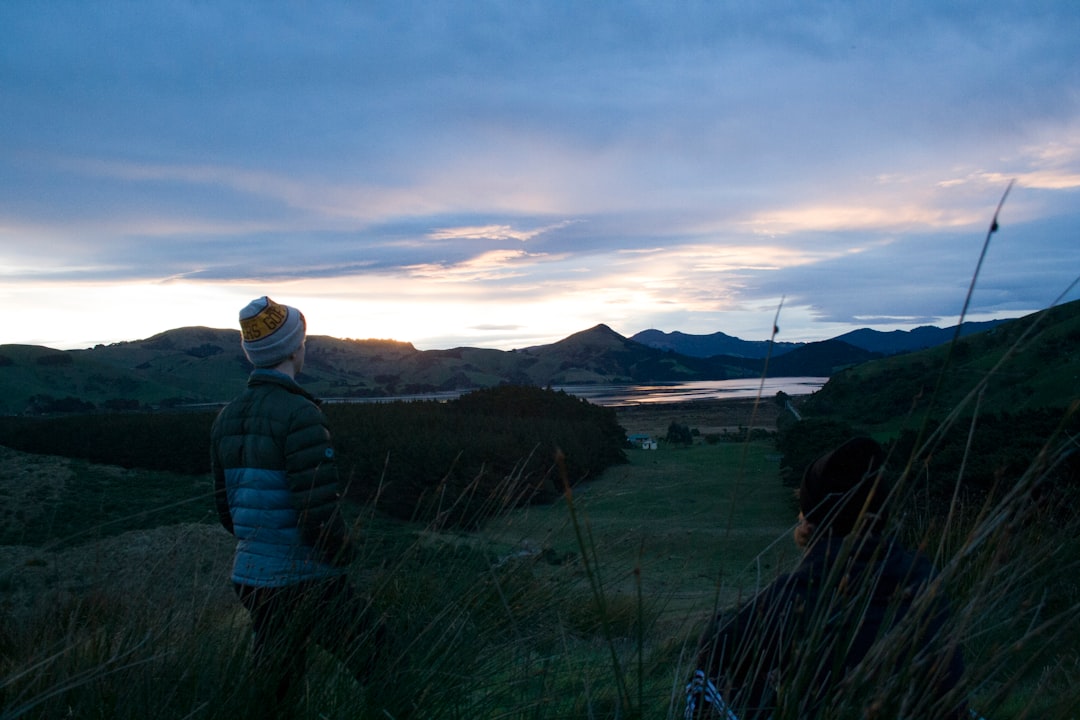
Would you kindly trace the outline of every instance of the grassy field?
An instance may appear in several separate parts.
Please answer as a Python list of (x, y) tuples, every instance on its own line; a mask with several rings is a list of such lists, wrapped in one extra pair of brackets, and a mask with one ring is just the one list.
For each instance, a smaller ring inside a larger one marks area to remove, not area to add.
[[(451, 593), (472, 607), (488, 631), (503, 625), (509, 641), (487, 643), (473, 678), (481, 717), (577, 718), (582, 717), (676, 717), (690, 657), (705, 621), (718, 605), (733, 602), (796, 561), (790, 533), (793, 517), (791, 493), (776, 480), (777, 460), (769, 443), (748, 445), (722, 444), (631, 451), (628, 464), (608, 470), (600, 479), (577, 485), (567, 497), (551, 505), (517, 509), (501, 515), (476, 534), (424, 531), (419, 538), (419, 547), (457, 547), (488, 555), (499, 572), (501, 611), (491, 612), (483, 590), (474, 584)], [(466, 578), (471, 560), (458, 554), (422, 563), (447, 577)], [(430, 651), (424, 664), (459, 666), (459, 647)], [(427, 648), (438, 646), (439, 638), (420, 641)]]
[[(646, 595), (666, 601), (674, 615), (712, 607), (719, 589), (725, 602), (760, 579), (768, 580), (781, 568), (787, 568), (795, 557), (790, 534), (796, 512), (790, 490), (782, 487), (777, 479), (777, 459), (770, 444), (722, 444), (679, 447), (661, 444), (660, 449), (629, 451), (629, 464), (609, 469), (600, 480), (577, 485), (571, 499), (580, 525), (588, 531), (586, 551), (597, 556), (604, 582), (613, 592), (630, 593), (639, 579)], [(566, 501), (509, 513), (490, 524), (484, 533), (489, 540), (526, 551), (550, 548), (557, 555), (581, 553)]]
[[(445, 716), (575, 717), (589, 706), (600, 716), (621, 716), (630, 704), (654, 718), (672, 713), (672, 690), (686, 674), (679, 660), (719, 598), (727, 602), (792, 562), (790, 493), (777, 483), (771, 446), (720, 444), (630, 452), (630, 462), (576, 487), (569, 499), (504, 513), (480, 533), (453, 532), (361, 516), (366, 544), (354, 577), (399, 624), (416, 630), (402, 653), (426, 652), (424, 663), (465, 704)], [(62, 708), (110, 708), (104, 716), (138, 716), (152, 704), (157, 717), (215, 717), (226, 710), (241, 712), (235, 696), (214, 697), (200, 671), (176, 688), (173, 684), (196, 668), (243, 678), (246, 617), (227, 588), (232, 540), (211, 518), (208, 480), (115, 469), (5, 451), (0, 461), (8, 522), (0, 552), (0, 605), (3, 615), (0, 717), (51, 717)], [(365, 716), (363, 691), (342, 680), (327, 664), (324, 686), (308, 687), (311, 717)], [(621, 676), (638, 664), (635, 699), (620, 691)], [(136, 663), (118, 675), (114, 667), (119, 656)], [(472, 628), (448, 637), (441, 629), (448, 625)], [(118, 684), (140, 690), (122, 701)], [(507, 601), (494, 603), (492, 578)]]
[[(478, 533), (387, 520), (363, 508), (357, 518), (364, 542), (352, 575), (392, 631), (386, 655), (398, 664), (365, 689), (328, 657), (317, 653), (292, 718), (386, 718), (379, 700), (381, 691), (414, 693), (424, 718), (547, 720), (557, 718), (676, 718), (697, 635), (709, 613), (750, 593), (795, 563), (793, 498), (777, 477), (778, 459), (771, 443), (711, 444), (628, 451), (630, 463), (609, 470), (550, 505), (505, 510)], [(64, 459), (25, 455), (0, 448), (0, 488), (6, 520), (0, 554), (0, 717), (195, 718), (245, 720), (263, 717), (251, 707), (250, 623), (227, 584), (233, 541), (213, 518), (209, 479), (98, 467)], [(1079, 703), (1077, 638), (1077, 534), (1027, 510), (1022, 493), (958, 535), (943, 561), (958, 620), (957, 633), (970, 659), (972, 696), (989, 719), (1035, 717), (1072, 718)], [(685, 423), (724, 426), (732, 419), (680, 418)]]

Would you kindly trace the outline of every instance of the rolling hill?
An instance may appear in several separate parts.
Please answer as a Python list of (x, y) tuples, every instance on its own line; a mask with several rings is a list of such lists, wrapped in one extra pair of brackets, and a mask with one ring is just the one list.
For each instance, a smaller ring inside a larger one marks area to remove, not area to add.
[[(634, 336), (650, 343), (628, 338), (601, 324), (551, 344), (510, 351), (469, 347), (419, 351), (411, 343), (388, 340), (349, 340), (317, 335), (309, 338), (306, 365), (300, 381), (316, 395), (330, 399), (373, 398), (461, 391), (511, 383), (541, 386), (648, 383), (730, 379), (762, 375), (769, 342), (748, 342), (719, 333), (707, 337), (649, 331)], [(0, 345), (0, 414), (35, 414), (106, 409), (113, 410), (217, 404), (233, 397), (251, 369), (241, 350), (238, 330), (187, 327), (167, 331), (146, 339), (67, 351), (29, 345)], [(884, 394), (910, 399), (912, 391), (899, 377), (923, 384), (944, 351), (941, 347), (910, 356), (910, 362), (926, 372), (912, 370), (906, 355), (884, 360), (881, 356), (906, 345), (942, 341), (953, 329), (920, 328), (903, 335), (865, 330), (818, 343), (775, 343), (767, 375), (833, 377), (835, 381), (819, 402), (830, 402), (865, 389), (852, 389), (861, 381), (888, 384)], [(968, 334), (984, 325), (990, 328), (966, 337), (957, 351), (982, 363), (984, 339), (1018, 322), (964, 325)], [(1046, 393), (1032, 384), (1014, 384), (1014, 392)], [(672, 348), (690, 340), (696, 343), (687, 353)], [(731, 352), (701, 356), (721, 345)], [(1054, 312), (1068, 314), (1075, 303)], [(1040, 357), (1056, 351), (1039, 349)]]
[[(775, 358), (804, 346), (807, 343), (760, 341), (748, 341), (719, 332), (705, 335), (684, 333), (677, 331), (669, 333), (654, 329), (649, 329), (637, 333), (629, 338), (648, 346), (695, 357), (709, 357), (720, 355), (763, 359), (770, 353)], [(870, 352), (888, 355), (915, 351), (937, 346), (951, 341), (956, 331), (956, 327), (941, 328), (930, 326), (922, 326), (909, 331), (898, 330), (887, 332), (863, 328), (832, 338)], [(961, 328), (961, 337), (990, 329), (1006, 321), (996, 320), (984, 322), (964, 322)]]
[(1080, 399), (1080, 301), (1076, 301), (996, 325), (988, 330), (961, 338), (954, 348), (944, 345), (917, 352), (865, 362), (833, 375), (828, 382), (801, 405), (805, 415), (829, 415), (872, 426), (894, 422), (912, 412), (931, 411), (936, 417), (955, 407), (983, 382), (985, 386), (979, 411), (987, 413), (1063, 408)]
[(705, 335), (684, 333), (677, 331), (669, 333), (654, 329), (648, 329), (631, 336), (632, 340), (648, 346), (695, 357), (710, 357), (718, 355), (762, 359), (769, 355), (770, 347), (774, 358), (804, 345), (800, 343), (761, 341), (748, 341), (720, 332)]
[[(421, 351), (409, 343), (386, 340), (346, 340), (323, 336), (309, 337), (306, 365), (300, 381), (315, 394), (327, 398), (386, 397), (467, 390), (509, 383), (542, 386), (650, 383), (754, 377), (762, 374), (764, 362), (760, 359), (723, 355), (701, 358), (643, 345), (601, 324), (549, 345), (511, 351), (467, 347)], [(190, 327), (167, 331), (146, 339), (68, 351), (25, 345), (0, 345), (0, 414), (32, 414), (99, 409), (121, 410), (220, 403), (234, 396), (251, 369), (240, 348), (239, 331)], [(769, 376), (829, 376), (836, 370), (877, 356), (837, 340), (802, 345), (770, 363)]]

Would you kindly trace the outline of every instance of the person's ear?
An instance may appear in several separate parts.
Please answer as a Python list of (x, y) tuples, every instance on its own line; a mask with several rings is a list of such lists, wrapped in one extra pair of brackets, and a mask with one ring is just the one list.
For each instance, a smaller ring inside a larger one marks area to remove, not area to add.
[(808, 522), (801, 512), (798, 518), (799, 522), (794, 531), (794, 539), (796, 544), (801, 548), (807, 547), (814, 533), (816, 526)]

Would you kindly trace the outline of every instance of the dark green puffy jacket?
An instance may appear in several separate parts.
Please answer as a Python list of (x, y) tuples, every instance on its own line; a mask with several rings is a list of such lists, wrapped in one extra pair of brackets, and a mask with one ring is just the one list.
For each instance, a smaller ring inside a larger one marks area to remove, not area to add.
[[(952, 697), (964, 671), (962, 652), (952, 645), (947, 630), (950, 622), (948, 601), (933, 585), (934, 572), (928, 559), (878, 535), (816, 540), (809, 548), (793, 573), (781, 576), (735, 612), (719, 614), (702, 636), (697, 667), (715, 682), (720, 694), (741, 720), (773, 717), (840, 718), (841, 708), (860, 708), (859, 702), (883, 702), (885, 708), (914, 707), (911, 717), (955, 720), (967, 716), (963, 701)], [(692, 717), (709, 718), (708, 708)]]
[(246, 390), (218, 414), (211, 431), (212, 459), (216, 504), (221, 524), (238, 538), (232, 574), (233, 581), (247, 586), (276, 587), (341, 574), (349, 558), (348, 532), (340, 513), (341, 499), (330, 431), (316, 400), (288, 376), (273, 370), (257, 369), (250, 375)]

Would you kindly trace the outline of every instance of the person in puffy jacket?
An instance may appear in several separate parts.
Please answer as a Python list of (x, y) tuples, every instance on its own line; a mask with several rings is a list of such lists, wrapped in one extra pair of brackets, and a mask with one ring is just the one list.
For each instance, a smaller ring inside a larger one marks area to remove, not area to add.
[(699, 719), (882, 717), (960, 718), (965, 714), (965, 703), (954, 692), (964, 668), (961, 652), (947, 637), (948, 605), (935, 581), (929, 560), (883, 535), (887, 518), (885, 502), (890, 490), (882, 474), (884, 455), (880, 446), (870, 438), (855, 438), (812, 462), (805, 472), (799, 494), (800, 513), (794, 539), (806, 551), (794, 572), (781, 576), (746, 604), (713, 618), (700, 639), (695, 673), (687, 686), (685, 720)]
[(295, 379), (305, 363), (306, 320), (298, 310), (264, 296), (249, 303), (240, 313), (243, 350), (254, 367), (244, 391), (218, 414), (211, 431), (212, 465), (217, 510), (222, 525), (237, 538), (231, 578), (241, 603), (251, 614), (254, 632), (253, 651), (257, 680), (273, 690), (264, 699), (269, 710), (289, 715), (287, 699), (306, 669), (306, 646), (313, 640), (343, 660), (362, 683), (368, 677), (381, 641), (381, 625), (370, 620), (369, 602), (346, 580), (346, 567), (353, 555), (348, 526), (341, 514), (342, 501), (331, 434), (317, 400), (299, 386)]

